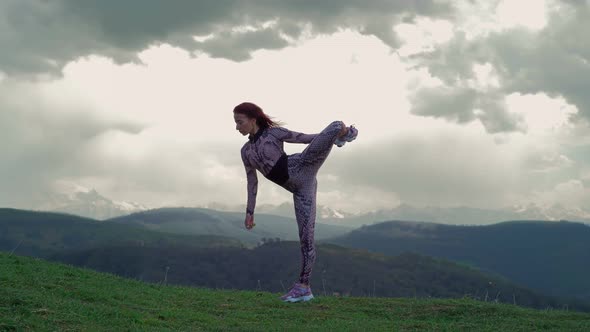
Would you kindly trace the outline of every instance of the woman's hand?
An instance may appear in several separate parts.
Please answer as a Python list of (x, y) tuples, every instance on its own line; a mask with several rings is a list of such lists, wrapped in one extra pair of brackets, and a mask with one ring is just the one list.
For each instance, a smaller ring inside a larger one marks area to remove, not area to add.
[(245, 224), (246, 229), (250, 230), (255, 226), (254, 219), (253, 215), (252, 215), (248, 213), (247, 212), (246, 216), (244, 224)]

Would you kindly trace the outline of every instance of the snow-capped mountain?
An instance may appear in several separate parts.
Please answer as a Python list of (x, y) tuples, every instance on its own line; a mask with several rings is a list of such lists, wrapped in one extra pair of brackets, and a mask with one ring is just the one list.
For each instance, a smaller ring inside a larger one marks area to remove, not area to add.
[(521, 216), (526, 217), (526, 219), (556, 220), (566, 220), (577, 221), (590, 222), (590, 212), (580, 207), (566, 207), (560, 204), (556, 204), (551, 206), (541, 207), (534, 204), (529, 204), (527, 205), (516, 205), (512, 207), (512, 210)]
[(128, 214), (148, 209), (144, 206), (135, 202), (115, 201), (101, 195), (94, 189), (90, 189), (77, 185), (65, 185), (61, 184), (54, 187), (55, 191), (48, 194), (43, 204), (36, 207), (36, 210), (59, 212), (68, 213), (99, 220), (103, 220)]
[[(392, 220), (419, 221), (449, 224), (474, 225), (482, 225), (514, 220), (563, 220), (578, 221), (590, 223), (590, 212), (581, 208), (567, 208), (560, 205), (545, 207), (540, 207), (534, 204), (508, 207), (503, 209), (486, 209), (467, 207), (418, 207), (407, 204), (402, 204), (394, 208), (378, 210), (360, 214), (355, 214), (320, 205), (317, 208), (317, 218), (320, 223), (335, 224), (351, 226), (359, 226), (372, 223)], [(279, 205), (261, 204), (256, 207), (256, 213), (262, 213), (294, 218), (294, 210), (292, 202), (286, 202)], [(204, 207), (217, 210), (245, 212), (245, 205), (231, 206), (220, 203), (212, 203)]]
[(395, 208), (367, 213), (357, 218), (367, 223), (378, 221), (392, 220), (421, 221), (448, 224), (466, 224), (470, 225), (481, 224), (489, 224), (514, 219), (520, 219), (511, 211), (465, 207), (418, 207), (406, 204), (401, 204)]
[(329, 219), (340, 219), (349, 218), (355, 216), (355, 214), (340, 210), (321, 205), (319, 205), (317, 211), (318, 217), (320, 220)]
[[(285, 202), (279, 205), (267, 204), (260, 204), (256, 206), (256, 213), (261, 213), (275, 215), (284, 217), (295, 218), (294, 207), (292, 202)], [(328, 207), (329, 206), (317, 205), (317, 216), (318, 220), (329, 219), (342, 219), (352, 217), (354, 216), (354, 214)], [(212, 202), (202, 207), (222, 211), (242, 212), (246, 210), (246, 205), (238, 205), (232, 206), (216, 202)]]
[(345, 224), (349, 226), (359, 226), (379, 222), (393, 220), (416, 221), (432, 222), (446, 224), (475, 225), (482, 225), (514, 220), (564, 220), (585, 222), (590, 224), (590, 212), (581, 208), (567, 208), (561, 205), (557, 205), (546, 207), (542, 207), (532, 204), (524, 206), (517, 206), (501, 209), (485, 209), (466, 207), (417, 207), (406, 204), (402, 204), (392, 209), (383, 209), (357, 215), (353, 215), (342, 219), (332, 218), (324, 218), (322, 222), (332, 224)]

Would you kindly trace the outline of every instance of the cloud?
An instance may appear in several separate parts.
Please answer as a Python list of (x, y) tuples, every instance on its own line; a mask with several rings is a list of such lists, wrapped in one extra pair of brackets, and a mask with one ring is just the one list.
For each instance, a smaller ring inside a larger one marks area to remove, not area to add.
[[(590, 99), (587, 95), (589, 47), (583, 32), (589, 27), (587, 10), (581, 2), (558, 2), (544, 13), (546, 20), (519, 24), (517, 16), (505, 27), (472, 33), (450, 5), (437, 1), (180, 1), (128, 1), (115, 5), (111, 2), (62, 0), (51, 1), (5, 0), (0, 5), (0, 41), (10, 52), (0, 52), (0, 129), (3, 134), (0, 203), (27, 208), (36, 193), (46, 191), (51, 182), (63, 180), (94, 188), (112, 199), (139, 201), (149, 206), (202, 204), (212, 201), (245, 202), (245, 180), (238, 152), (242, 141), (233, 128), (230, 109), (242, 100), (254, 100), (295, 131), (316, 132), (335, 118), (359, 125), (361, 138), (332, 156), (320, 174), (319, 196), (326, 204), (348, 210), (396, 206), (400, 201), (419, 205), (467, 205), (483, 207), (508, 205), (514, 197), (521, 198), (542, 192), (547, 202), (561, 189), (575, 195), (580, 192), (577, 173), (588, 172), (588, 125), (573, 123), (588, 118)], [(288, 193), (261, 178), (260, 198), (275, 203), (291, 199)], [(63, 75), (62, 79), (36, 80), (34, 84), (19, 83), (19, 76), (49, 73)], [(495, 6), (481, 1), (483, 15), (493, 15)], [(422, 42), (401, 34), (413, 29)], [(117, 64), (131, 60), (142, 64)], [(587, 175), (580, 183), (588, 187)], [(480, 12), (470, 20), (481, 20)], [(286, 48), (281, 52), (260, 52)], [(297, 152), (299, 145), (286, 152)], [(401, 46), (400, 53), (390, 52)]]
[(75, 173), (83, 175), (87, 156), (92, 155), (89, 151), (90, 144), (101, 136), (113, 131), (134, 135), (142, 131), (142, 127), (138, 124), (122, 121), (102, 119), (99, 115), (82, 107), (61, 112), (54, 112), (45, 100), (42, 93), (28, 84), (23, 85), (3, 82), (0, 91), (0, 131), (2, 135), (0, 142), (0, 151), (2, 151), (2, 163), (0, 163), (0, 182), (2, 186), (0, 193), (0, 205), (29, 208), (33, 207), (50, 186), (55, 179)]
[[(61, 90), (65, 100), (54, 92), (55, 81), (45, 84), (38, 82), (33, 83), (12, 79), (0, 83), (0, 122), (2, 162), (0, 166), (0, 206), (29, 209), (36, 209), (49, 203), (55, 195), (55, 186), (63, 181), (94, 189), (114, 200), (141, 202), (150, 207), (171, 206), (192, 206), (209, 201), (231, 201), (240, 203), (244, 200), (245, 184), (244, 170), (239, 154), (239, 145), (222, 141), (213, 142), (193, 132), (194, 139), (189, 140), (176, 136), (165, 128), (149, 127), (125, 114), (120, 115), (91, 107), (91, 101), (68, 96), (74, 90)], [(230, 123), (228, 133), (235, 134)], [(267, 184), (265, 192), (272, 187)]]
[[(576, 106), (579, 112), (572, 120), (590, 120), (590, 96), (587, 92), (587, 88), (590, 84), (590, 40), (583, 35), (583, 31), (590, 31), (590, 6), (583, 2), (559, 2), (548, 15), (548, 20), (543, 29), (536, 31), (520, 26), (493, 32), (478, 38), (468, 38), (465, 31), (458, 30), (455, 36), (447, 43), (433, 50), (414, 55), (413, 59), (421, 66), (427, 68), (430, 74), (441, 81), (447, 91), (433, 93), (432, 89), (424, 88), (414, 91), (414, 99), (420, 99), (420, 108), (415, 110), (415, 114), (440, 117), (448, 119), (481, 120), (495, 120), (484, 124), (490, 133), (518, 131), (522, 129), (518, 116), (507, 113), (506, 107), (501, 103), (502, 99), (513, 93), (528, 94), (544, 93), (551, 97), (562, 97), (569, 103)], [(490, 65), (499, 83), (497, 87), (477, 87), (479, 102), (474, 102), (473, 93), (469, 94), (469, 90), (478, 79), (473, 67), (486, 64)], [(436, 109), (444, 94), (455, 98), (440, 109)]]
[(497, 91), (492, 90), (483, 92), (471, 87), (440, 85), (432, 87), (422, 87), (418, 88), (410, 94), (411, 107), (410, 112), (415, 115), (442, 118), (452, 122), (463, 124), (469, 123), (477, 119), (482, 123), (488, 133), (494, 133), (518, 131), (522, 132), (526, 130), (526, 125), (522, 116), (516, 113), (510, 113), (503, 95)]
[(412, 113), (423, 116), (434, 116), (452, 119), (460, 123), (464, 123), (472, 121), (474, 117), (473, 111), (477, 97), (477, 92), (472, 89), (466, 88), (454, 88), (446, 86), (439, 86), (439, 87), (419, 89), (412, 97)]
[(568, 208), (581, 208), (588, 209), (590, 206), (588, 203), (590, 200), (590, 188), (583, 180), (577, 179), (568, 179), (561, 183), (558, 183), (555, 187), (545, 191), (535, 192), (533, 194), (536, 201), (543, 205), (548, 206), (558, 204)]
[(250, 59), (251, 52), (261, 49), (282, 49), (290, 44), (281, 36), (279, 32), (270, 28), (265, 28), (260, 30), (241, 32), (222, 32), (217, 34), (216, 37), (200, 43), (197, 43), (197, 47), (205, 51), (213, 57), (225, 58), (236, 61), (244, 61)]
[[(448, 17), (453, 13), (450, 5), (437, 1), (375, 1), (367, 2), (360, 0), (314, 2), (310, 1), (200, 0), (177, 0), (170, 2), (154, 0), (131, 0), (120, 3), (91, 0), (66, 0), (46, 1), (24, 0), (5, 0), (0, 5), (0, 43), (5, 51), (0, 54), (0, 70), (10, 75), (17, 74), (59, 73), (65, 63), (83, 56), (100, 55), (111, 57), (119, 62), (138, 61), (137, 53), (153, 45), (165, 43), (192, 51), (200, 52), (237, 61), (249, 59), (251, 52), (261, 49), (274, 49), (281, 48), (307, 33), (312, 35), (335, 32), (343, 28), (354, 28), (366, 34), (375, 35), (394, 48), (399, 43), (391, 26), (402, 20), (410, 21), (418, 15), (436, 17)], [(193, 36), (211, 36), (207, 41), (194, 40)]]
[[(492, 137), (473, 134), (484, 131), (481, 126), (462, 126), (450, 124), (419, 134), (414, 133), (398, 136), (390, 140), (365, 144), (361, 141), (347, 148), (351, 151), (334, 151), (330, 161), (324, 167), (323, 174), (331, 174), (339, 179), (340, 190), (353, 191), (358, 187), (368, 186), (382, 192), (395, 193), (400, 199), (396, 202), (392, 201), (391, 206), (395, 206), (400, 201), (413, 205), (434, 206), (459, 206), (499, 207), (506, 205), (511, 192), (519, 192), (528, 183), (527, 171), (520, 167), (519, 161), (521, 149), (495, 144)], [(333, 190), (328, 186), (323, 184), (323, 190)]]

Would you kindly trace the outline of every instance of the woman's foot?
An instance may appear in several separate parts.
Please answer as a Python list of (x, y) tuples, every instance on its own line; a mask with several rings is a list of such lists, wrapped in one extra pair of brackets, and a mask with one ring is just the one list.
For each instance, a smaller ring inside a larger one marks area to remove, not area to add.
[(252, 215), (248, 213), (247, 214), (244, 222), (246, 229), (250, 230), (257, 224), (255, 224), (253, 215)]
[(289, 292), (279, 298), (285, 302), (301, 302), (301, 301), (305, 302), (310, 300), (314, 298), (310, 286), (299, 283), (295, 283)]
[(336, 146), (340, 147), (344, 146), (346, 142), (351, 142), (357, 138), (358, 134), (358, 129), (355, 128), (353, 124), (349, 127), (344, 127), (343, 130), (334, 143)]

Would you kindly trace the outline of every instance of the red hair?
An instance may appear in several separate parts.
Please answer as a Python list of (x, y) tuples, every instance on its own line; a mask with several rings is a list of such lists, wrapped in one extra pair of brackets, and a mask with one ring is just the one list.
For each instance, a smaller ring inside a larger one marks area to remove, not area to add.
[(271, 127), (275, 127), (280, 125), (280, 123), (274, 121), (267, 115), (263, 111), (259, 106), (253, 103), (249, 102), (243, 102), (235, 107), (233, 111), (234, 113), (247, 115), (246, 116), (251, 119), (254, 118), (259, 128), (263, 129)]

